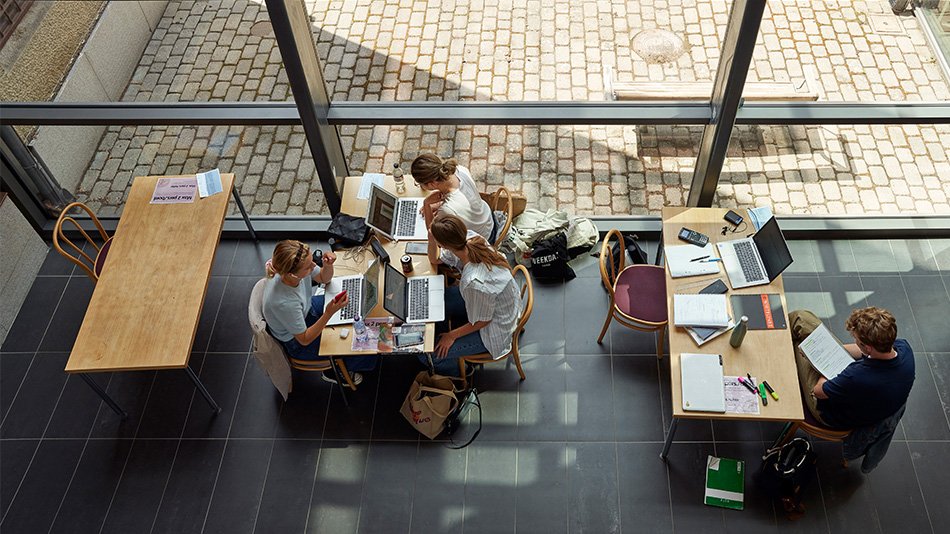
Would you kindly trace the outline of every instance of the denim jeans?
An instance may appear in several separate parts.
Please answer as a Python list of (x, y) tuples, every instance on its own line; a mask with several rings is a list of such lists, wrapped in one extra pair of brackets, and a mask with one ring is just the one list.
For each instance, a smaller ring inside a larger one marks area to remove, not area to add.
[[(488, 352), (480, 336), (480, 332), (476, 331), (456, 339), (446, 355), (440, 358), (433, 353), (432, 358), (436, 373), (447, 376), (458, 377), (460, 374), (457, 361), (459, 357), (486, 353)], [(461, 325), (468, 322), (464, 301), (457, 286), (450, 286), (445, 289), (445, 300), (446, 320), (436, 325), (436, 333), (440, 334), (449, 331), (448, 322), (450, 318), (456, 328)], [(419, 354), (419, 360), (428, 367), (428, 358), (426, 354)]]
[[(320, 336), (306, 346), (302, 345), (294, 338), (282, 343), (287, 352), (292, 358), (312, 361), (329, 359), (319, 356)], [(344, 362), (348, 371), (369, 371), (375, 368), (378, 361), (378, 355), (367, 355), (365, 356), (358, 356), (346, 357)], [(324, 310), (324, 295), (314, 295), (311, 301), (311, 308), (304, 320), (308, 328), (318, 321)]]

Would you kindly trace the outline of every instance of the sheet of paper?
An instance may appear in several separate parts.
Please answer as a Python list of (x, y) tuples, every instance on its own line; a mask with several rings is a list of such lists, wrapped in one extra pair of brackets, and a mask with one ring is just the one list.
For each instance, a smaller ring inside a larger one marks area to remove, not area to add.
[(812, 364), (826, 379), (831, 380), (841, 372), (849, 365), (855, 361), (850, 355), (838, 342), (823, 323), (811, 333), (800, 345), (802, 351)]
[(159, 178), (149, 204), (167, 204), (190, 203), (194, 202), (197, 186), (197, 181), (193, 178)]
[(223, 187), (220, 172), (217, 168), (210, 171), (202, 173), (198, 173), (196, 176), (199, 196), (203, 198), (223, 192)]
[(364, 173), (361, 178), (360, 187), (356, 198), (364, 200), (369, 198), (373, 184), (383, 187), (385, 175), (377, 173)]
[[(673, 278), (720, 273), (720, 261), (705, 261), (719, 258), (712, 243), (708, 243), (705, 247), (698, 247), (694, 245), (682, 245), (666, 247), (665, 252), (667, 265)], [(703, 256), (707, 256), (706, 260), (690, 261)]]
[(695, 326), (724, 327), (728, 326), (730, 318), (728, 312), (726, 295), (720, 294), (674, 294), (674, 326)]
[[(726, 412), (740, 414), (760, 414), (760, 397), (754, 394), (750, 391), (738, 381), (737, 377), (724, 377), (723, 379), (725, 394)], [(753, 382), (756, 382), (755, 377), (753, 377)]]

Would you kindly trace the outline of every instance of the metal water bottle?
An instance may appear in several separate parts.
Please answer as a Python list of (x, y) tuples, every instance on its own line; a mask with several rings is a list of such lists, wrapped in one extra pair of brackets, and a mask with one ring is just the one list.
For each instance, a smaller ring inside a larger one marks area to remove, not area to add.
[(739, 348), (748, 329), (748, 316), (742, 316), (738, 324), (733, 328), (730, 340), (730, 345), (735, 348)]
[(405, 193), (405, 182), (403, 170), (401, 168), (398, 163), (394, 163), (393, 176), (397, 192), (400, 194)]

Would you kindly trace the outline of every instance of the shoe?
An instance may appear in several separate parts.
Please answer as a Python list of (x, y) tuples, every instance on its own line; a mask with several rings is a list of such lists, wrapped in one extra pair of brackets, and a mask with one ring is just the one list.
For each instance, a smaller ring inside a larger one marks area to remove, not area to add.
[[(329, 383), (336, 385), (337, 383), (335, 374), (331, 371), (324, 371), (322, 374), (322, 380)], [(363, 380), (362, 374), (355, 372), (350, 375), (354, 385), (359, 385)]]

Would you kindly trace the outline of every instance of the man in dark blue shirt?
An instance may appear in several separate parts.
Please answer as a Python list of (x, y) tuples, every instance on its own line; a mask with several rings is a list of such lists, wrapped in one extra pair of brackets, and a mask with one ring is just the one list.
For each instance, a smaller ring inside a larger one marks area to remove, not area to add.
[(826, 426), (834, 428), (851, 429), (873, 425), (893, 415), (905, 404), (915, 378), (915, 365), (913, 351), (905, 339), (897, 339), (896, 321), (891, 313), (877, 306), (854, 310), (846, 322), (847, 329), (856, 343), (843, 345), (855, 361), (831, 380), (827, 380), (818, 373), (797, 347), (821, 322), (808, 311), (795, 311), (789, 315), (796, 352), (800, 381), (806, 403), (813, 416)]

